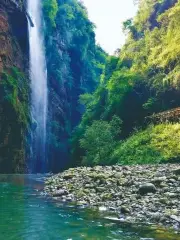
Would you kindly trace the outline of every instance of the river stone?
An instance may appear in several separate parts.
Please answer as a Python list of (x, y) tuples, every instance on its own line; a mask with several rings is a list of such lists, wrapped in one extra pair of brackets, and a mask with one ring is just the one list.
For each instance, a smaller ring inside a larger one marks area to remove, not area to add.
[(62, 190), (58, 190), (53, 193), (53, 197), (59, 197), (65, 195), (69, 194), (68, 193), (67, 190), (61, 189)]
[(96, 191), (99, 192), (105, 192), (106, 190), (106, 188), (104, 187), (96, 187)]
[(167, 197), (174, 198), (176, 198), (178, 195), (179, 194), (168, 192), (167, 191), (164, 195)]
[(125, 206), (121, 206), (121, 212), (122, 214), (126, 214), (130, 213), (130, 212), (129, 208)]
[(76, 205), (77, 203), (77, 206), (82, 206), (87, 205), (89, 204), (85, 201), (77, 201)]
[(150, 213), (151, 220), (152, 219), (156, 221), (159, 221), (161, 218), (162, 216), (163, 215), (158, 212), (154, 212), (156, 213)]
[(85, 187), (88, 188), (94, 188), (94, 185), (92, 184), (86, 184)]
[(69, 174), (65, 173), (67, 174), (62, 177), (66, 180), (72, 179), (74, 176), (74, 174), (68, 173)]
[(99, 209), (99, 211), (104, 212), (102, 211), (107, 211), (107, 207), (103, 206), (100, 206)]
[(180, 217), (175, 215), (171, 215), (170, 218), (174, 220), (179, 223), (180, 223)]
[(154, 240), (154, 238), (140, 238), (140, 240)]
[(180, 168), (178, 168), (174, 170), (173, 173), (177, 175), (180, 175)]
[(167, 184), (163, 182), (161, 182), (159, 186), (161, 188), (168, 188), (168, 184)]
[(163, 204), (168, 204), (168, 199), (167, 198), (163, 198), (163, 197), (159, 199), (159, 202)]
[(159, 184), (166, 181), (167, 179), (165, 176), (163, 177), (157, 177), (152, 180), (152, 183), (155, 184)]
[(176, 180), (172, 178), (167, 181), (170, 183), (175, 183), (176, 181)]
[(150, 183), (145, 183), (147, 184), (142, 184), (139, 189), (139, 193), (142, 195), (149, 193), (155, 193), (157, 190), (154, 184)]
[[(180, 226), (179, 222), (180, 212), (179, 208), (180, 188), (180, 175), (177, 174), (179, 170), (179, 165), (167, 165), (154, 166), (150, 165), (136, 166), (125, 167), (121, 166), (104, 167), (90, 168), (80, 167), (64, 171), (64, 172), (54, 176), (47, 180), (45, 190), (52, 196), (56, 196), (55, 198), (59, 201), (72, 202), (82, 207), (86, 206), (87, 204), (97, 208), (104, 206), (110, 211), (116, 212), (120, 216), (131, 222), (142, 222), (159, 224), (169, 227)], [(131, 174), (125, 174), (123, 174), (131, 170)], [(176, 169), (176, 174), (172, 170)], [(176, 216), (174, 219), (170, 216)]]

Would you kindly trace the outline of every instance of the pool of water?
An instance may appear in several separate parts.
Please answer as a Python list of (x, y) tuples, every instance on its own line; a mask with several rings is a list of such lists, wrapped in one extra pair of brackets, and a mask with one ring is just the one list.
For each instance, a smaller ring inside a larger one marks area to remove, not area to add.
[(97, 210), (88, 209), (84, 209), (72, 206), (67, 206), (42, 196), (41, 191), (43, 187), (44, 176), (40, 175), (0, 175), (0, 240), (84, 240), (139, 240), (144, 238), (148, 238), (154, 240), (180, 240), (180, 235), (176, 234), (172, 232), (168, 232), (163, 229), (146, 226), (133, 226), (123, 225), (119, 223), (114, 223), (104, 218), (104, 213), (98, 213)]

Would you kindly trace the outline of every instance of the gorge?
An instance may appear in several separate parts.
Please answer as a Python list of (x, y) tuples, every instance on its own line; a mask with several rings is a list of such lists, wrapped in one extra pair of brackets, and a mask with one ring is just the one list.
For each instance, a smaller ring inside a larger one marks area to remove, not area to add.
[[(178, 162), (180, 153), (178, 141), (179, 135), (179, 72), (178, 25), (179, 1), (173, 0), (169, 2), (165, 0), (148, 2), (139, 1), (139, 10), (134, 20), (129, 19), (123, 23), (123, 28), (127, 36), (127, 43), (111, 57), (95, 42), (94, 24), (88, 19), (87, 11), (82, 3), (75, 0), (44, 0), (43, 2), (9, 1), (1, 0), (1, 62), (0, 66), (1, 76), (1, 98), (0, 107), (1, 113), (0, 144), (1, 156), (0, 154), (1, 172), (58, 172), (70, 166), (102, 164), (106, 165), (120, 163), (124, 164)], [(175, 133), (172, 139), (171, 132)], [(173, 29), (177, 29), (176, 35)], [(169, 38), (173, 44), (169, 44)], [(163, 57), (158, 58), (159, 54)], [(139, 129), (136, 133), (135, 129)]]
[[(75, 1), (67, 1), (67, 5), (62, 1), (58, 1), (58, 5), (50, 1), (37, 2), (19, 0), (15, 1), (7, 0), (9, 1), (2, 0), (0, 5), (1, 9), (1, 62), (0, 66), (1, 78), (1, 124), (0, 133), (1, 137), (0, 142), (0, 172), (44, 172), (51, 171), (56, 172), (66, 167), (70, 162), (70, 139), (72, 131), (79, 121), (83, 111), (83, 107), (79, 102), (79, 95), (86, 92), (91, 92), (98, 83), (98, 79), (102, 71), (103, 65), (105, 61), (106, 54), (100, 47), (95, 44), (95, 36), (93, 30), (93, 25), (84, 13), (85, 10), (83, 6)], [(71, 11), (76, 20), (69, 15), (66, 15), (67, 11)], [(52, 15), (48, 14), (52, 11)]]
[[(121, 24), (126, 38), (125, 44), (112, 55), (107, 54), (96, 41), (95, 24), (90, 21), (87, 10), (82, 1), (78, 0), (0, 0), (0, 239), (78, 240), (83, 239), (103, 240), (107, 239), (140, 240), (176, 240), (180, 239), (180, 130), (180, 0), (141, 0), (135, 1), (139, 9), (134, 19), (127, 19)], [(109, 36), (108, 29), (105, 25), (105, 30)]]

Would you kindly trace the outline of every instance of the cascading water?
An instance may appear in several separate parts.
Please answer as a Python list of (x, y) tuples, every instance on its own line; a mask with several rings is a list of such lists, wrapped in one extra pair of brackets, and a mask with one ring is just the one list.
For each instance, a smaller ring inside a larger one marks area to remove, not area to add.
[(43, 29), (42, 12), (41, 0), (27, 0), (27, 10), (32, 19), (34, 27), (29, 20), (29, 37), (30, 59), (30, 66), (31, 88), (31, 110), (32, 118), (34, 122), (34, 129), (32, 139), (32, 157), (31, 162), (29, 167), (31, 172), (46, 172), (47, 168), (46, 157), (46, 130), (47, 108), (47, 74), (45, 54), (44, 43)]

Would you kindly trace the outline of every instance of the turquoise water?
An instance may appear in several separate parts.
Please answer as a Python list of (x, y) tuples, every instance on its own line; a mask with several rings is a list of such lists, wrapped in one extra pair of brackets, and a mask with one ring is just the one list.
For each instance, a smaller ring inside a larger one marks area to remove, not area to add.
[(139, 240), (142, 238), (151, 238), (157, 240), (180, 240), (180, 236), (172, 233), (167, 232), (162, 229), (151, 228), (143, 226), (130, 226), (113, 223), (108, 220), (103, 219), (104, 216), (95, 210), (66, 206), (48, 199), (40, 194), (43, 187), (43, 183), (44, 177), (39, 175), (0, 175), (0, 240), (79, 240), (83, 239), (90, 240)]

